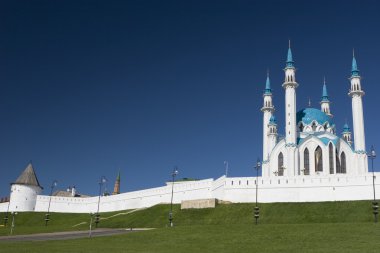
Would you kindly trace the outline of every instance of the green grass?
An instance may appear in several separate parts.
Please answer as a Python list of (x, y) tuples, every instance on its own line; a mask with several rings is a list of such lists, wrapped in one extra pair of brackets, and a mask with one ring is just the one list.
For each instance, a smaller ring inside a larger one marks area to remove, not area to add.
[[(253, 204), (233, 204), (219, 205), (214, 209), (200, 209), (180, 210), (179, 205), (174, 205), (174, 228), (167, 228), (169, 205), (159, 205), (143, 210), (123, 215), (118, 215), (108, 219), (101, 220), (100, 227), (124, 228), (135, 227), (152, 227), (158, 229), (128, 234), (108, 237), (59, 241), (33, 242), (0, 242), (0, 252), (126, 252), (255, 252), (380, 252), (380, 224), (373, 224), (371, 201), (355, 201), (351, 202), (289, 203), (260, 204), (260, 217), (258, 226), (253, 225)], [(90, 216), (86, 214), (52, 214), (49, 226), (44, 227), (44, 213), (18, 213), (16, 220), (15, 234), (19, 234), (40, 232), (88, 229), (88, 224), (73, 228), (74, 224), (89, 221)], [(101, 214), (101, 218), (106, 218), (122, 212)], [(6, 235), (10, 228), (0, 228), (0, 235)]]

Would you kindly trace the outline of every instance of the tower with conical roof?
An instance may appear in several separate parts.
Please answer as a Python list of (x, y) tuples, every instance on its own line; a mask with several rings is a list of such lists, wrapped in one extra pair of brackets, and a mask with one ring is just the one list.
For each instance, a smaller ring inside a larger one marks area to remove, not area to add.
[(321, 103), (321, 111), (322, 111), (328, 115), (328, 116), (332, 117), (333, 115), (331, 114), (330, 107), (330, 103), (328, 94), (327, 90), (326, 83), (325, 79), (324, 79), (322, 95), (320, 105)]
[(361, 86), (361, 78), (355, 57), (353, 53), (352, 66), (351, 75), (350, 79), (351, 87), (348, 94), (352, 99), (352, 109), (353, 121), (354, 143), (355, 153), (361, 153), (365, 154), (365, 135), (364, 126), (363, 107), (362, 98), (365, 94)]
[(288, 158), (285, 165), (286, 172), (288, 176), (295, 175), (298, 169), (296, 165), (297, 157), (295, 150), (297, 145), (296, 142), (297, 138), (296, 117), (296, 89), (298, 86), (295, 75), (296, 70), (294, 64), (292, 53), (289, 40), (289, 47), (288, 49), (286, 65), (284, 70), (285, 74), (285, 78), (284, 82), (282, 86), (285, 90), (285, 141), (288, 155), (287, 156)]
[(272, 116), (275, 109), (274, 108), (272, 100), (272, 92), (270, 84), (269, 73), (268, 71), (267, 76), (265, 88), (263, 95), (264, 104), (261, 110), (263, 113), (263, 162), (265, 163), (269, 158), (269, 156), (271, 149), (269, 149), (268, 143), (269, 139), (268, 134), (269, 129), (268, 125), (271, 117)]
[(343, 129), (342, 135), (344, 140), (351, 146), (352, 142), (351, 136), (351, 132), (349, 127), (347, 123), (345, 123)]
[(33, 167), (30, 162), (25, 169), (17, 179), (14, 183), (11, 184), (10, 204), (9, 211), (14, 212), (34, 211), (38, 194), (40, 194), (43, 188), (40, 185)]
[(120, 172), (119, 170), (118, 175), (115, 182), (114, 189), (112, 195), (120, 194)]
[(276, 119), (274, 115), (272, 115), (267, 126), (268, 128), (268, 135), (267, 133), (268, 141), (268, 146), (269, 154), (270, 154), (272, 150), (273, 150), (277, 143), (277, 139), (278, 135), (277, 130), (277, 126)]

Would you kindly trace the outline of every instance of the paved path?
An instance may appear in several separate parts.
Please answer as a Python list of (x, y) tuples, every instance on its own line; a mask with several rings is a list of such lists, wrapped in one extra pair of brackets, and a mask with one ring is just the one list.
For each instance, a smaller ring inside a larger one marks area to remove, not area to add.
[[(84, 238), (89, 237), (89, 230), (85, 231), (71, 231), (63, 232), (45, 233), (25, 235), (3, 236), (0, 237), (0, 243), (5, 241), (9, 242), (16, 241), (35, 241), (58, 240), (64, 240), (71, 239)], [(148, 229), (142, 229), (136, 228), (132, 229), (112, 229), (103, 228), (97, 229), (92, 231), (92, 237), (107, 236), (122, 234), (140, 231)]]

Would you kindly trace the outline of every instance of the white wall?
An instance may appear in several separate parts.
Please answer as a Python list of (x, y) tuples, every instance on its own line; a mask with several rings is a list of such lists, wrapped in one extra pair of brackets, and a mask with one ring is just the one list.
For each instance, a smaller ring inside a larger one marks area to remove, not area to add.
[[(331, 201), (358, 200), (370, 200), (373, 198), (372, 179), (372, 174), (367, 173), (362, 176), (351, 176), (342, 174), (325, 176), (300, 176), (292, 177), (258, 178), (258, 202), (264, 203), (279, 202), (308, 202)], [(256, 177), (247, 177), (227, 178), (223, 176), (215, 180), (207, 179), (198, 181), (178, 182), (174, 183), (174, 188), (173, 203), (179, 203), (183, 200), (190, 200), (214, 198), (235, 203), (244, 202), (255, 202)], [(149, 207), (161, 203), (170, 203), (172, 184), (168, 182), (166, 186), (102, 197), (100, 199), (100, 212), (118, 211), (122, 210)], [(51, 201), (50, 212), (56, 212), (79, 213), (93, 213), (97, 212), (98, 197), (84, 198), (62, 197), (51, 197)], [(47, 212), (50, 196), (37, 195), (35, 211), (42, 212)], [(7, 203), (0, 203), (0, 211), (6, 211)], [(380, 180), (376, 181), (376, 191), (380, 192)], [(375, 173), (378, 178), (380, 178), (380, 173)]]

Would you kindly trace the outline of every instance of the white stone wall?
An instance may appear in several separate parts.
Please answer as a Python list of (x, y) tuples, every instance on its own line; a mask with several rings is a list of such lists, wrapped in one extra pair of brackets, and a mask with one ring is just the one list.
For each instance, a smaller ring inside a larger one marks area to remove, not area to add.
[[(373, 199), (372, 178), (371, 172), (361, 176), (343, 174), (324, 176), (323, 175), (267, 178), (258, 177), (258, 202), (264, 203), (279, 202), (308, 202), (331, 201), (360, 200), (369, 200)], [(207, 179), (198, 181), (180, 182), (174, 184), (174, 188), (173, 203), (180, 203), (184, 200), (194, 200), (215, 198), (224, 201), (239, 203), (255, 202), (256, 190), (256, 177), (245, 177), (227, 178), (223, 176), (215, 180)], [(166, 186), (102, 197), (100, 199), (100, 212), (106, 212), (149, 207), (161, 203), (170, 203), (171, 193), (171, 183), (167, 183)], [(51, 197), (50, 212), (85, 213), (94, 213), (97, 211), (98, 197), (84, 198), (62, 197)], [(46, 213), (50, 197), (48, 196), (39, 195), (36, 202), (35, 211)], [(0, 211), (5, 212), (7, 208), (7, 203), (0, 203)], [(380, 195), (380, 181), (376, 180), (376, 190)], [(380, 178), (380, 173), (375, 173), (378, 178)]]
[(0, 212), (7, 212), (8, 208), (8, 206), (9, 202), (3, 202), (5, 203), (0, 203)]

